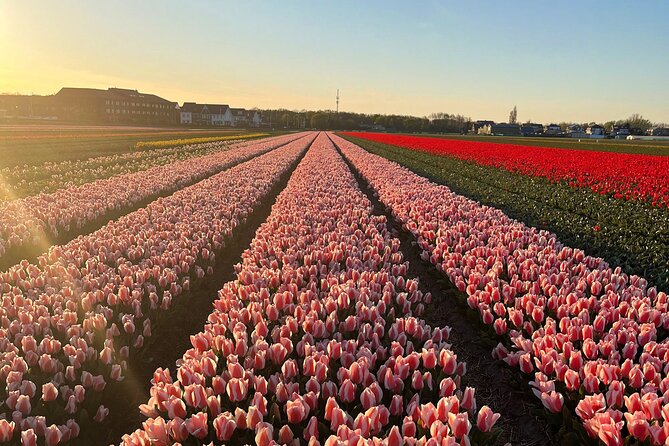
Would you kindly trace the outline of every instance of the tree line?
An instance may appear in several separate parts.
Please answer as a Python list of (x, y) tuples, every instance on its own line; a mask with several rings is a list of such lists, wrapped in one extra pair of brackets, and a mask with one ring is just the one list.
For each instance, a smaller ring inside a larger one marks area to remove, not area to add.
[(372, 129), (411, 133), (424, 132), (447, 133), (464, 133), (471, 127), (472, 119), (461, 115), (443, 113), (434, 113), (425, 117), (420, 117), (400, 115), (369, 114), (346, 112), (335, 112), (331, 110), (311, 111), (303, 110), (299, 111), (282, 109), (274, 110), (262, 110), (264, 122), (275, 128), (297, 129), (310, 128), (321, 130), (363, 130)]
[[(421, 117), (402, 115), (370, 114), (346, 112), (337, 112), (330, 110), (311, 111), (307, 110), (268, 109), (262, 110), (264, 123), (274, 128), (297, 129), (340, 130), (374, 130), (413, 133), (465, 133), (472, 128), (472, 119), (463, 115), (440, 112)], [(597, 123), (607, 129), (628, 125), (630, 129), (638, 129), (645, 130), (657, 127), (667, 127), (662, 123), (654, 123), (639, 114), (633, 114), (626, 119)], [(576, 124), (584, 128), (596, 123), (592, 122), (581, 123), (575, 122), (559, 122), (564, 131), (570, 126)], [(519, 122), (517, 109), (515, 105), (509, 116), (509, 122)]]

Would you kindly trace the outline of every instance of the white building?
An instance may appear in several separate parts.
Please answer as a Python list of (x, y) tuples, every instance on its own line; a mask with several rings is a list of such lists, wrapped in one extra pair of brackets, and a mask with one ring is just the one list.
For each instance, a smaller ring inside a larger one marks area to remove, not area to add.
[(586, 134), (588, 134), (590, 138), (604, 138), (605, 136), (605, 131), (604, 127), (596, 124), (591, 124), (586, 130)]
[(180, 110), (180, 124), (187, 124), (213, 126), (233, 126), (233, 117), (229, 106), (222, 104), (200, 104), (189, 102), (185, 102)]
[(262, 114), (260, 111), (256, 110), (250, 110), (246, 112), (246, 120), (249, 126), (255, 127), (259, 127), (262, 123)]

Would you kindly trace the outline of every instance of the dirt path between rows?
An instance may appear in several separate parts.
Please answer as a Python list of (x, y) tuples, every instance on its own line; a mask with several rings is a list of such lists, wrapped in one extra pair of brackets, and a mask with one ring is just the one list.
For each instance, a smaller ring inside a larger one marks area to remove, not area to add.
[(496, 343), (481, 333), (485, 328), (475, 312), (466, 305), (466, 296), (460, 292), (430, 263), (422, 260), (413, 235), (398, 222), (379, 200), (377, 195), (350, 162), (344, 157), (339, 147), (334, 145), (342, 156), (358, 182), (360, 188), (372, 202), (375, 214), (385, 216), (392, 235), (400, 240), (401, 248), (405, 260), (409, 262), (407, 277), (418, 277), (421, 291), (432, 293), (433, 301), (422, 317), (431, 326), (448, 326), (452, 328), (449, 340), (459, 360), (467, 362), (467, 371), (463, 378), (463, 385), (476, 388), (477, 407), (487, 405), (502, 415), (496, 425), (503, 431), (494, 444), (499, 445), (511, 444), (515, 446), (558, 446), (556, 430), (543, 419), (544, 407), (531, 392), (529, 387), (517, 370), (513, 370), (504, 363), (492, 358), (491, 352)]

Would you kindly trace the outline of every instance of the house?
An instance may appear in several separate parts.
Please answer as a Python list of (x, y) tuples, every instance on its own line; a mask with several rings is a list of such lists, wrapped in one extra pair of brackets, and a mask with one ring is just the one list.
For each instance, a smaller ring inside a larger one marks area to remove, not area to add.
[(141, 93), (136, 90), (116, 88), (101, 89), (64, 87), (53, 96), (59, 119), (71, 121), (105, 123), (148, 124), (173, 124), (177, 122), (178, 104), (167, 100), (153, 94)]
[(471, 133), (476, 134), (480, 134), (479, 130), (483, 127), (487, 125), (491, 125), (494, 124), (494, 121), (482, 120), (478, 120), (474, 122), (473, 121), (471, 129)]
[(612, 138), (619, 139), (626, 139), (630, 134), (629, 124), (623, 124), (623, 125), (617, 126), (612, 126), (610, 134)]
[(502, 136), (520, 136), (521, 132), (520, 125), (516, 124), (500, 123), (487, 124), (479, 129), (479, 134), (491, 135)]
[(180, 124), (189, 124), (187, 125), (193, 124), (193, 115), (198, 113), (195, 108), (196, 104), (192, 103), (184, 103), (179, 109), (180, 120)]
[(603, 126), (596, 124), (590, 124), (586, 129), (586, 134), (591, 138), (604, 138), (605, 136), (605, 130)]
[(550, 124), (544, 127), (544, 134), (547, 136), (562, 136), (563, 134), (562, 130), (560, 126), (556, 124)]
[(646, 133), (650, 136), (669, 136), (669, 128), (657, 127), (656, 128), (650, 129)]
[(232, 108), (230, 109), (232, 116), (232, 125), (237, 127), (241, 127), (246, 126), (248, 122), (246, 112), (246, 110), (242, 108)]
[(534, 123), (526, 123), (521, 125), (521, 134), (524, 136), (538, 136), (543, 135), (544, 130), (543, 125)]
[(185, 102), (180, 109), (180, 123), (187, 125), (218, 126), (231, 126), (233, 121), (230, 106), (222, 104), (199, 104), (192, 102)]
[(572, 138), (587, 138), (588, 136), (584, 130), (583, 130), (582, 126), (574, 124), (569, 126), (566, 133), (566, 136)]
[(250, 127), (260, 127), (262, 123), (262, 113), (258, 110), (250, 110), (246, 111), (246, 121)]

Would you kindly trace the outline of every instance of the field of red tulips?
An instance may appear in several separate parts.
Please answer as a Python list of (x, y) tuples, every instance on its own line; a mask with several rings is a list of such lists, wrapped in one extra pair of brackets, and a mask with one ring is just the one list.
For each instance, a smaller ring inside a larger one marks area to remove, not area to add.
[(351, 132), (346, 134), (356, 137), (440, 155), (450, 156), (531, 176), (543, 177), (555, 182), (564, 182), (574, 187), (588, 188), (597, 193), (627, 200), (642, 200), (659, 207), (669, 207), (669, 157), (584, 150), (565, 149), (459, 140), (374, 133)]
[[(78, 236), (1, 270), (0, 286), (0, 445), (47, 446), (84, 444), (134, 446), (227, 445), (394, 446), (542, 444), (666, 445), (669, 441), (669, 299), (645, 280), (559, 241), (555, 235), (507, 217), (501, 210), (476, 202), (334, 134), (307, 132), (241, 143), (207, 154), (19, 200), (22, 208), (4, 210), (6, 242), (37, 244), (37, 237), (79, 228)], [(524, 437), (527, 412), (539, 433)], [(458, 314), (466, 323), (436, 317), (440, 313)], [(243, 229), (243, 243), (234, 256), (225, 248), (239, 242)], [(87, 221), (102, 221), (97, 229), (87, 231)], [(509, 398), (526, 410), (509, 410)], [(491, 380), (488, 367), (504, 369)], [(159, 355), (172, 348), (169, 361)], [(481, 357), (471, 362), (470, 350)]]

